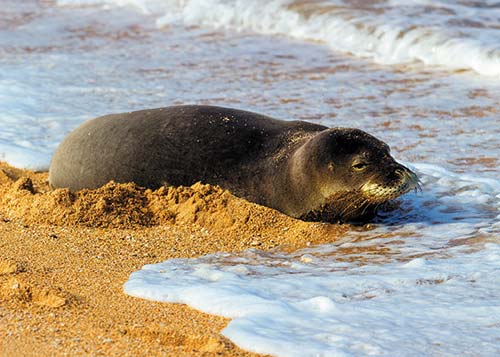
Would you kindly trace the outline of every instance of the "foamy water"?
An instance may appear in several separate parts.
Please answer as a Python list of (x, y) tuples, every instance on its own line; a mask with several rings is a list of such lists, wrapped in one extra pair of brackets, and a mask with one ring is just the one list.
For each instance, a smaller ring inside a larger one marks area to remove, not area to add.
[(157, 16), (156, 24), (160, 27), (179, 22), (189, 25), (254, 31), (265, 34), (277, 34), (300, 39), (324, 42), (334, 49), (362, 57), (368, 57), (381, 64), (399, 64), (419, 61), (426, 65), (438, 65), (453, 69), (471, 69), (482, 75), (500, 76), (500, 5), (495, 1), (467, 2), (418, 0), (414, 1), (402, 0), (370, 1), (329, 0), (317, 1), (292, 0), (103, 0), (59, 0), (59, 4), (90, 3), (133, 7), (146, 14), (153, 14)]
[(216, 1), (110, 0), (41, 2), (5, 0), (0, 10), (0, 159), (19, 167), (46, 169), (55, 148), (68, 132), (90, 117), (111, 113), (187, 103), (224, 105), (252, 110), (283, 119), (303, 119), (327, 125), (359, 127), (389, 143), (394, 157), (415, 167), (423, 182), (423, 193), (404, 196), (398, 209), (380, 214), (372, 230), (353, 227), (339, 242), (292, 253), (250, 251), (239, 254), (222, 253), (195, 259), (171, 260), (134, 273), (125, 288), (128, 293), (152, 299), (183, 302), (202, 310), (234, 318), (223, 333), (244, 349), (280, 355), (360, 355), (385, 353), (392, 355), (495, 355), (499, 353), (499, 224), (500, 84), (498, 77), (498, 7), (495, 2), (414, 1), (341, 2)]
[(252, 250), (239, 254), (216, 254), (194, 259), (173, 259), (162, 263), (144, 266), (141, 270), (132, 274), (124, 289), (130, 295), (158, 301), (184, 303), (206, 312), (233, 319), (222, 333), (244, 349), (281, 356), (326, 356), (349, 355), (497, 355), (500, 351), (500, 245), (498, 239), (500, 232), (500, 181), (475, 179), (464, 175), (457, 175), (431, 165), (414, 165), (424, 184), (424, 194), (404, 198), (402, 212), (389, 215), (372, 230), (362, 233), (351, 232), (338, 243), (303, 250), (289, 255)]
[(301, 257), (250, 252), (237, 256), (214, 255), (192, 260), (173, 260), (160, 264), (149, 266), (131, 276), (124, 289), (131, 295), (159, 301), (185, 303), (200, 310), (233, 319), (221, 333), (243, 348), (253, 352), (284, 356), (288, 356), (431, 355), (470, 355), (493, 356), (500, 352), (498, 343), (500, 306), (498, 300), (500, 245), (487, 243), (478, 252), (470, 253), (458, 248), (447, 250), (455, 258), (445, 259), (416, 258), (405, 263), (368, 264), (360, 267), (338, 261), (330, 255), (310, 256), (305, 252)]

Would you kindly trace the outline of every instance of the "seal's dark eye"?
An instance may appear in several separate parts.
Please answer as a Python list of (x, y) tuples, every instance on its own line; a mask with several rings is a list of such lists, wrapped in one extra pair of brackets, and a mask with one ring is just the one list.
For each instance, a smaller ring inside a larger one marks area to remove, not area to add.
[(357, 162), (352, 165), (352, 168), (357, 171), (359, 171), (364, 170), (367, 166), (368, 168), (368, 164), (363, 162)]

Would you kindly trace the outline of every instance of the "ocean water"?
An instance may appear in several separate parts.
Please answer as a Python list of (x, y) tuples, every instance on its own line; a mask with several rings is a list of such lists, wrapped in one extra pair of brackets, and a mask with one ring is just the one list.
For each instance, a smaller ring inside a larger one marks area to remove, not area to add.
[(455, 174), (433, 165), (418, 164), (411, 167), (421, 176), (425, 190), (421, 195), (411, 195), (403, 199), (401, 211), (381, 217), (373, 229), (352, 231), (335, 243), (308, 248), (289, 254), (251, 250), (238, 254), (219, 253), (192, 259), (174, 259), (146, 266), (131, 275), (123, 288), (127, 294), (152, 300), (187, 304), (200, 310), (232, 319), (222, 333), (242, 348), (255, 352), (289, 357), (312, 356), (350, 356), (379, 355), (412, 356), (434, 355), (443, 356), (496, 356), (500, 351), (500, 181)]
[(370, 229), (354, 227), (338, 242), (289, 254), (253, 250), (237, 254), (220, 253), (194, 259), (178, 259), (152, 265), (132, 274), (124, 289), (127, 294), (155, 300), (186, 303), (198, 309), (233, 318), (223, 333), (238, 345), (249, 350), (282, 356), (389, 355), (500, 355), (500, 245), (500, 5), (498, 1), (398, 0), (351, 1), (217, 0), (90, 0), (26, 1), (0, 0), (0, 159), (19, 167), (46, 170), (53, 152), (64, 136), (86, 119), (105, 114), (178, 104), (215, 104), (251, 110), (279, 118), (308, 120), (330, 126), (360, 127), (390, 144), (394, 157), (416, 169), (423, 183), (423, 193), (402, 196), (398, 210), (382, 213)]

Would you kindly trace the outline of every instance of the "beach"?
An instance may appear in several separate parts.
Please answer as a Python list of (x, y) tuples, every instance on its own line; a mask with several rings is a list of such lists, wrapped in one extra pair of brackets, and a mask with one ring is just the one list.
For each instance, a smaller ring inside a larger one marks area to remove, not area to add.
[[(0, 263), (2, 355), (55, 355), (205, 355), (244, 356), (253, 354), (241, 350), (218, 333), (228, 323), (227, 319), (205, 314), (180, 304), (162, 304), (131, 297), (123, 293), (123, 285), (130, 273), (146, 264), (177, 257), (195, 257), (220, 251), (233, 252), (254, 248), (269, 250), (277, 248), (296, 249), (307, 245), (333, 241), (345, 228), (298, 221), (275, 211), (239, 199), (220, 189), (198, 185), (184, 195), (186, 201), (175, 217), (159, 223), (144, 220), (145, 213), (134, 215), (133, 199), (140, 199), (140, 194), (129, 186), (123, 184), (121, 194), (89, 192), (79, 203), (69, 204), (60, 198), (65, 192), (52, 192), (48, 187), (46, 173), (35, 173), (21, 170), (2, 164), (0, 168), (2, 202), (1, 207), (1, 243), (2, 259)], [(86, 214), (107, 199), (114, 201), (96, 216)], [(59, 210), (64, 219), (57, 220), (49, 214)], [(197, 210), (193, 207), (205, 202), (205, 207)], [(84, 203), (86, 211), (79, 210)], [(130, 222), (131, 215), (137, 218)], [(245, 225), (237, 220), (245, 220)]]
[[(0, 233), (0, 356), (126, 356), (230, 356), (263, 354), (283, 357), (375, 355), (499, 355), (500, 169), (500, 49), (498, 45), (500, 9), (494, 1), (429, 1), (179, 0), (88, 0), (28, 1), (0, 0)], [(358, 127), (390, 145), (391, 155), (418, 175), (422, 190), (405, 194), (381, 209), (373, 221), (363, 225), (304, 222), (244, 200), (208, 183), (149, 190), (132, 183), (109, 183), (99, 189), (76, 192), (48, 187), (50, 158), (65, 136), (85, 121), (102, 115), (183, 104), (208, 104), (248, 110), (283, 120), (303, 120), (331, 127)]]

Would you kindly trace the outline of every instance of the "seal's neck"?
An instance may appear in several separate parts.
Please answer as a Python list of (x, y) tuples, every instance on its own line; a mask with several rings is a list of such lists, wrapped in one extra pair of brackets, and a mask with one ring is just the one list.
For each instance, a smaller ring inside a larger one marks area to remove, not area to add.
[(295, 141), (288, 146), (288, 152), (282, 157), (283, 153), (280, 153), (280, 160), (276, 162), (273, 168), (275, 175), (272, 175), (273, 179), (268, 186), (272, 189), (268, 193), (275, 209), (297, 218), (302, 216), (318, 202), (322, 197), (321, 193), (317, 192), (316, 184), (318, 172), (315, 168), (315, 162), (311, 159), (310, 146), (311, 138), (315, 136), (315, 133), (309, 133), (298, 140), (295, 137)]

